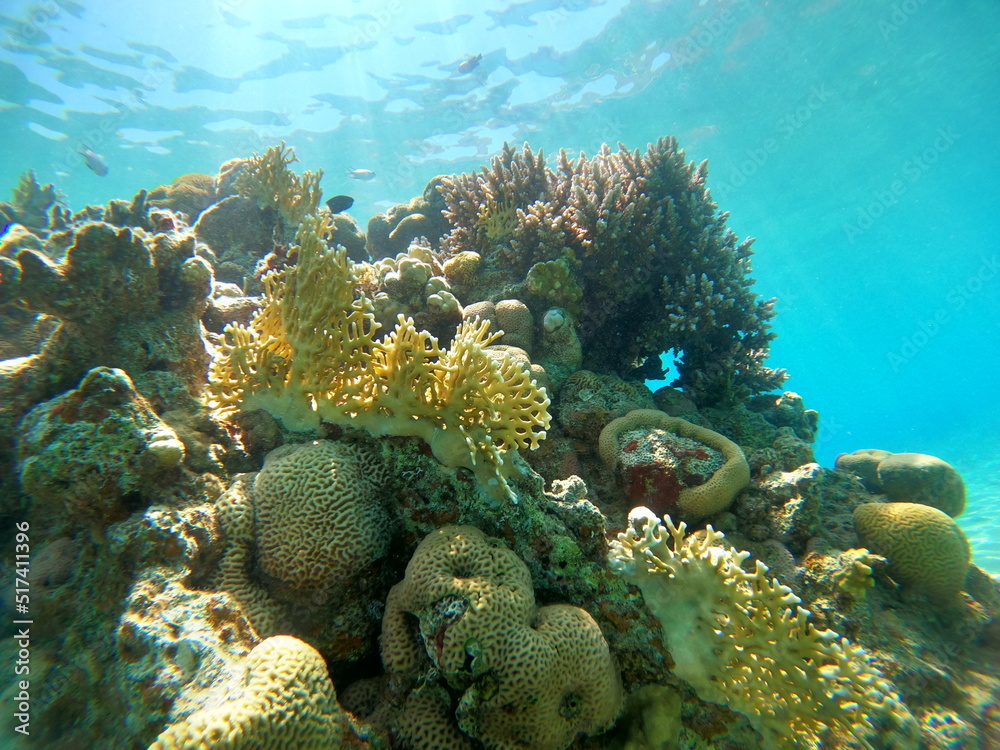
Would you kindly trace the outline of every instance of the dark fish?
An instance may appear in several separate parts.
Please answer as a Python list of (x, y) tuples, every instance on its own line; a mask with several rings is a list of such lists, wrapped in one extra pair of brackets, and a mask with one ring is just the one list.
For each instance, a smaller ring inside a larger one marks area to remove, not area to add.
[(478, 66), (482, 59), (482, 54), (478, 54), (468, 58), (458, 65), (457, 72), (461, 74), (469, 73)]
[(373, 171), (365, 169), (349, 169), (346, 174), (350, 178), (363, 181), (369, 181), (374, 179), (376, 175)]
[(347, 210), (354, 204), (354, 200), (352, 197), (345, 195), (338, 195), (329, 199), (326, 204), (330, 211), (334, 214), (340, 213)]
[(78, 153), (82, 156), (87, 167), (97, 175), (102, 177), (107, 175), (109, 171), (103, 157), (92, 150), (82, 143), (78, 143)]

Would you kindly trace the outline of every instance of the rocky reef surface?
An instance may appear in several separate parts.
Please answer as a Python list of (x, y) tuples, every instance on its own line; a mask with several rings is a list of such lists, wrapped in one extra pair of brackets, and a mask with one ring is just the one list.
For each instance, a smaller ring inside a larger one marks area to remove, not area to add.
[[(15, 674), (4, 686), (4, 747), (529, 749), (950, 748), (1000, 746), (1000, 587), (975, 565), (955, 517), (965, 509), (963, 478), (937, 457), (861, 449), (824, 468), (812, 456), (820, 417), (797, 394), (780, 391), (785, 372), (766, 366), (774, 303), (752, 293), (751, 241), (736, 238), (706, 188), (707, 173), (666, 137), (643, 152), (605, 148), (590, 159), (506, 148), (480, 173), (435, 177), (420, 196), (371, 219), (366, 228), (321, 204), (321, 172), (293, 172), (294, 154), (283, 145), (121, 200), (72, 212), (29, 172), (0, 211), (0, 518), (1, 652)], [(680, 376), (654, 394), (643, 383), (660, 374), (659, 353), (672, 352)]]

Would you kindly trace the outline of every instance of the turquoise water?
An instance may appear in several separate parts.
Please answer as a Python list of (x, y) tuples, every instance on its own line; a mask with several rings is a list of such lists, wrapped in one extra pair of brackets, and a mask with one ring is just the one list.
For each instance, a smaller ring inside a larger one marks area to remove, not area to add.
[[(63, 192), (72, 208), (128, 196), (193, 171), (213, 173), (223, 161), (286, 140), (307, 169), (325, 169), (324, 194), (352, 193), (358, 221), (418, 194), (432, 175), (473, 170), (496, 154), (504, 141), (529, 141), (534, 148), (594, 152), (604, 141), (639, 148), (665, 134), (676, 134), (692, 159), (710, 161), (710, 187), (737, 234), (758, 237), (754, 266), (759, 294), (779, 298), (771, 363), (790, 371), (788, 385), (823, 415), (816, 458), (829, 467), (839, 452), (868, 448), (932, 453), (954, 464), (965, 476), (971, 501), (963, 522), (980, 565), (1000, 573), (1000, 398), (1000, 214), (1000, 104), (1000, 7), (992, 0), (951, 3), (817, 0), (811, 3), (566, 1), (405, 3), (226, 0), (149, 5), (7, 0), (0, 16), (0, 186), (6, 191), (27, 168)], [(75, 154), (80, 140), (105, 157), (110, 173), (99, 178)], [(376, 171), (371, 183), (346, 179), (350, 167)], [(483, 60), (468, 73), (457, 66), (477, 53)]]

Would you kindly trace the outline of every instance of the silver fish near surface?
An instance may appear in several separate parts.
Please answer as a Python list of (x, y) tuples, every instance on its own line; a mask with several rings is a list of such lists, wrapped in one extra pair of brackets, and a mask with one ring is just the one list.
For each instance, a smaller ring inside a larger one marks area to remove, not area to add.
[(87, 147), (83, 142), (78, 143), (78, 153), (82, 156), (87, 167), (97, 175), (102, 177), (107, 175), (109, 170), (103, 157)]
[(370, 181), (375, 179), (376, 175), (374, 171), (363, 169), (348, 169), (346, 173), (348, 177), (356, 180), (365, 181)]
[(472, 71), (478, 66), (482, 59), (482, 53), (468, 58), (458, 65), (457, 70), (458, 74), (464, 74)]

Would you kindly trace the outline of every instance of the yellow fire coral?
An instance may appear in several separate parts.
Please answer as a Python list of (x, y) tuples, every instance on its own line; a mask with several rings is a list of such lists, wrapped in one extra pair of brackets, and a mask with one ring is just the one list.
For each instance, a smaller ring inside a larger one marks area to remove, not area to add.
[(255, 155), (245, 161), (233, 185), (239, 194), (255, 200), (261, 208), (273, 208), (280, 212), (288, 227), (295, 227), (309, 214), (317, 212), (321, 196), (319, 182), (323, 174), (322, 169), (315, 173), (307, 171), (299, 178), (287, 166), (296, 161), (293, 150), (282, 142), (279, 146), (274, 146), (266, 150), (263, 155)]
[(488, 321), (463, 321), (447, 350), (440, 348), (435, 336), (416, 328), (412, 319), (399, 316), (395, 329), (378, 341), (372, 302), (362, 294), (355, 296), (357, 273), (343, 248), (328, 247), (329, 221), (310, 215), (298, 228), (295, 266), (269, 272), (264, 278), (264, 304), (248, 326), (234, 324), (226, 327), (227, 340), (218, 348), (209, 371), (208, 404), (222, 419), (239, 411), (267, 410), (291, 430), (316, 429), (322, 421), (363, 427), (372, 434), (420, 437), (429, 443), (436, 458), (447, 466), (471, 468), (488, 490), (514, 496), (507, 480), (513, 469), (508, 455), (518, 448), (536, 449), (550, 424), (548, 395), (532, 379), (529, 370), (506, 353), (485, 350), (502, 333), (490, 333)]
[(724, 536), (710, 527), (685, 539), (686, 524), (675, 525), (668, 515), (662, 521), (642, 506), (630, 512), (628, 529), (611, 543), (610, 564), (640, 588), (648, 606), (662, 624), (677, 675), (692, 685), (703, 700), (724, 704), (747, 716), (769, 747), (870, 747), (869, 738), (877, 732), (892, 735), (893, 748), (917, 748), (917, 724), (864, 649), (831, 631), (816, 628), (790, 588), (767, 578), (768, 568), (759, 561), (752, 572), (741, 567), (750, 553), (735, 552), (722, 546)]

